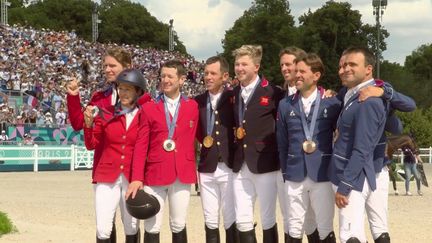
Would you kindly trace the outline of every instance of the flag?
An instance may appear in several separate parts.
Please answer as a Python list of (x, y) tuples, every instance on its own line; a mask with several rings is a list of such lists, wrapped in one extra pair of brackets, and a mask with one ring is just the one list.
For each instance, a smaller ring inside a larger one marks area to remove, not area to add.
[(34, 98), (36, 97), (30, 95), (29, 97), (28, 95), (27, 103), (28, 105), (34, 108), (36, 107), (38, 102), (37, 98)]

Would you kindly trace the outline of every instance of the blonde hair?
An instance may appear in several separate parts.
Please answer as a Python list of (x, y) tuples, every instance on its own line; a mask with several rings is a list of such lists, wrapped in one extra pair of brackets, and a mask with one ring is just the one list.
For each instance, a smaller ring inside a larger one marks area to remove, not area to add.
[(260, 64), (262, 57), (262, 53), (263, 53), (261, 45), (242, 45), (240, 48), (236, 49), (232, 52), (232, 54), (236, 59), (239, 57), (244, 56), (250, 56), (255, 64)]

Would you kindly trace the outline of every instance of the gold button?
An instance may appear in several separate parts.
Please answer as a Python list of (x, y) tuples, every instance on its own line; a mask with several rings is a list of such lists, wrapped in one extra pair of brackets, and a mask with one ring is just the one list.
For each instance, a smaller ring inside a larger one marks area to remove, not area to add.
[(218, 135), (219, 135), (219, 131), (216, 131), (215, 134)]
[(125, 145), (121, 145), (123, 146), (120, 148), (125, 149)]
[(124, 165), (120, 165), (120, 169), (123, 170), (124, 169)]
[(217, 109), (215, 112), (216, 116), (218, 113)]
[(247, 148), (247, 144), (244, 144), (243, 147), (246, 148)]
[(243, 120), (242, 123), (245, 124), (246, 122), (246, 120)]
[(122, 139), (126, 139), (126, 136), (124, 135), (123, 134)]
[(217, 142), (218, 147), (220, 144), (220, 142)]
[(217, 121), (214, 123), (217, 125), (220, 123)]
[(121, 159), (124, 159), (126, 157), (123, 155), (122, 154)]

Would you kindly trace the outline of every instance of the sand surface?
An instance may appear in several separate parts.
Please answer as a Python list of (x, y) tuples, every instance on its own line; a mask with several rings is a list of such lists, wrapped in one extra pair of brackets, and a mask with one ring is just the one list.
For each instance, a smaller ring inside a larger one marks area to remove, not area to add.
[[(63, 172), (20, 172), (0, 173), (0, 211), (6, 212), (17, 228), (17, 232), (0, 237), (0, 242), (38, 243), (49, 242), (59, 243), (80, 242), (95, 242), (95, 227), (93, 193), (93, 188), (90, 182), (91, 172), (87, 171)], [(390, 188), (389, 202), (390, 230), (392, 242), (397, 243), (423, 243), (432, 242), (432, 189), (423, 187), (424, 196), (420, 197), (416, 193), (412, 196), (395, 196)], [(204, 225), (200, 198), (196, 194), (192, 187), (192, 195), (188, 215), (188, 222), (187, 226), (189, 243), (204, 243)], [(169, 230), (167, 210), (165, 210), (165, 216), (161, 236), (161, 242), (171, 242), (171, 234)], [(116, 219), (117, 225), (118, 242), (124, 242), (122, 227), (118, 214)], [(426, 163), (425, 167), (429, 181), (432, 185), (432, 165)], [(280, 242), (283, 242), (281, 215), (278, 211), (279, 234)], [(258, 242), (262, 241), (262, 235), (259, 223), (257, 229)], [(405, 192), (403, 183), (398, 181), (398, 188), (401, 193)], [(411, 186), (413, 192), (416, 192), (414, 181)], [(368, 242), (374, 242), (368, 232)], [(337, 220), (335, 216), (335, 230), (337, 226)]]

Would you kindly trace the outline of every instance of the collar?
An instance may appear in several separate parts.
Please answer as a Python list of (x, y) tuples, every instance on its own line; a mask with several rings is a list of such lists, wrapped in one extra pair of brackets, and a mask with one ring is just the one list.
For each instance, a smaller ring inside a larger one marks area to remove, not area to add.
[(219, 92), (216, 94), (215, 95), (209, 92), (210, 99), (211, 101), (216, 100), (220, 97), (223, 91)]
[(372, 84), (373, 81), (374, 83), (374, 79), (373, 78), (369, 80), (361, 83), (354, 87), (350, 89), (348, 89), (349, 92), (353, 92), (355, 93), (362, 88)]
[(318, 92), (318, 88), (316, 88), (311, 95), (307, 98), (301, 97), (302, 99), (303, 104), (306, 104), (304, 105), (311, 103), (316, 99)]
[(164, 95), (164, 100), (168, 103), (172, 105), (176, 105), (179, 102), (180, 98), (182, 96), (180, 93), (176, 98), (172, 99), (170, 98), (164, 94), (163, 97)]
[(257, 75), (256, 79), (252, 82), (246, 86), (245, 87), (241, 85), (240, 85), (241, 87), (242, 92), (245, 88), (245, 91), (249, 91), (253, 89), (258, 81), (259, 81), (259, 75)]

